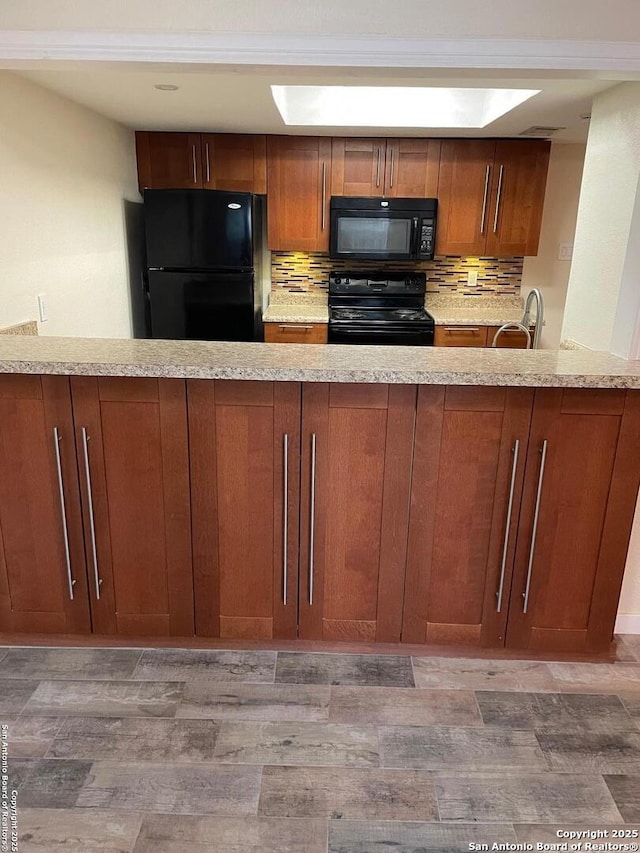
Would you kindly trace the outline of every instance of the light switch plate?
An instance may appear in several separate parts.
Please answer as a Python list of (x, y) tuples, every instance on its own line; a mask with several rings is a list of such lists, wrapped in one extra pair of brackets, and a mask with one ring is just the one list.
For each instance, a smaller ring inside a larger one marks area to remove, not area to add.
[(467, 278), (468, 282), (468, 286), (473, 287), (477, 286), (478, 276), (478, 270), (469, 269), (468, 272), (468, 276)]

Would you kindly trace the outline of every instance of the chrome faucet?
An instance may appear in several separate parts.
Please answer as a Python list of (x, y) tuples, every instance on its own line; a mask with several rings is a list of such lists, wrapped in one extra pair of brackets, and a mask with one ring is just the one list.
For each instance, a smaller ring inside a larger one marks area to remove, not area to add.
[[(527, 341), (526, 348), (538, 349), (544, 318), (544, 304), (542, 295), (539, 289), (533, 288), (528, 295), (525, 305), (524, 313), (520, 322), (508, 322), (501, 326), (496, 332), (493, 339), (492, 347), (496, 347), (499, 336), (504, 332), (511, 330), (519, 330), (525, 334)], [(531, 319), (531, 308), (534, 300), (536, 304), (536, 315), (533, 339), (530, 333)]]
[(539, 348), (540, 337), (542, 332), (542, 328), (544, 320), (544, 304), (541, 292), (538, 288), (533, 288), (528, 295), (525, 306), (523, 317), (521, 323), (528, 328), (531, 326), (531, 310), (532, 304), (535, 300), (536, 306), (535, 327), (532, 346), (533, 350)]

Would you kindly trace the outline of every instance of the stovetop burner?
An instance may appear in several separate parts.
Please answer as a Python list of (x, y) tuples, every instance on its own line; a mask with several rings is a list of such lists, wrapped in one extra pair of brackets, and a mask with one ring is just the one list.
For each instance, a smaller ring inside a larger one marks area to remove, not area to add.
[(422, 322), (427, 321), (431, 318), (426, 311), (420, 308), (386, 308), (360, 306), (356, 308), (338, 307), (331, 307), (331, 321), (362, 321), (368, 323), (403, 322)]

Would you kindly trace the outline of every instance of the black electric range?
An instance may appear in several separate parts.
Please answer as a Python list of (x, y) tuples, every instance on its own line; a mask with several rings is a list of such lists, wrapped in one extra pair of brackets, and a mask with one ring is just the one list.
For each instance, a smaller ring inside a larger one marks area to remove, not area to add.
[(426, 285), (426, 273), (386, 272), (375, 273), (349, 272), (331, 273), (329, 277), (329, 312), (328, 343), (371, 344), (433, 346), (435, 322), (424, 308)]

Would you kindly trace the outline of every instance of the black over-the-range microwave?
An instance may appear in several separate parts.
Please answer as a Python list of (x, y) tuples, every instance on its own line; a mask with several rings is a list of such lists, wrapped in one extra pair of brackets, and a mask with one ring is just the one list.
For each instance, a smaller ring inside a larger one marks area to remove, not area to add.
[(332, 196), (330, 203), (330, 256), (337, 259), (400, 260), (433, 260), (436, 231), (437, 199), (360, 197)]

